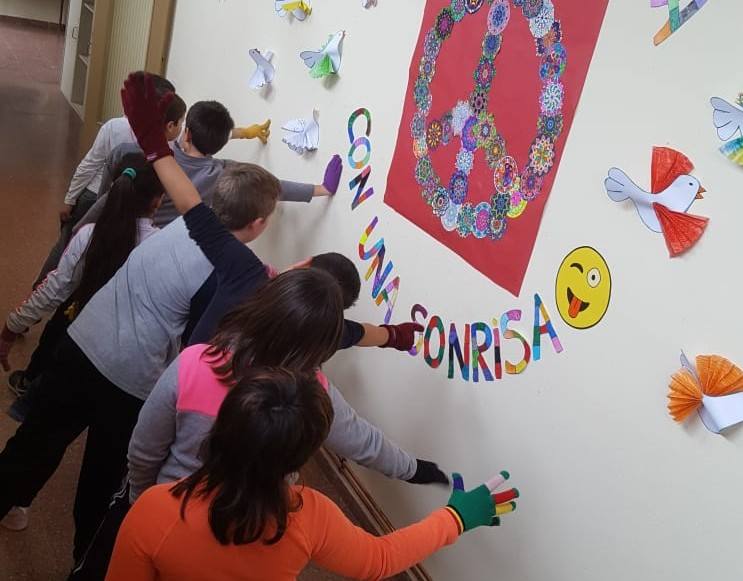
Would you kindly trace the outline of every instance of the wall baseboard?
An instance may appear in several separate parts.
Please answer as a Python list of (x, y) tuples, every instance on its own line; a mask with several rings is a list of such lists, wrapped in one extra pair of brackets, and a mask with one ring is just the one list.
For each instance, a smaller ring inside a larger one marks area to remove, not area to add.
[[(336, 486), (346, 503), (358, 510), (356, 515), (363, 523), (366, 529), (372, 531), (378, 535), (388, 534), (395, 531), (394, 526), (352, 469), (346, 460), (327, 450), (323, 447), (313, 458), (324, 473)], [(426, 572), (423, 566), (419, 564), (394, 578), (399, 581), (433, 581), (432, 577)]]
[(15, 23), (27, 25), (42, 28), (58, 30), (64, 30), (65, 26), (60, 27), (57, 22), (51, 22), (7, 15), (0, 15), (0, 21), (5, 21), (11, 23)]

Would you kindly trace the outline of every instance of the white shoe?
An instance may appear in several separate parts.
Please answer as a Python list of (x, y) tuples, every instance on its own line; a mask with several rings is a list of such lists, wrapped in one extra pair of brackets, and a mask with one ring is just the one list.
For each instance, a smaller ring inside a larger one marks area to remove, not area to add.
[(25, 530), (28, 526), (29, 519), (28, 516), (28, 508), (22, 507), (14, 506), (0, 522), (0, 526), (8, 530), (19, 532)]

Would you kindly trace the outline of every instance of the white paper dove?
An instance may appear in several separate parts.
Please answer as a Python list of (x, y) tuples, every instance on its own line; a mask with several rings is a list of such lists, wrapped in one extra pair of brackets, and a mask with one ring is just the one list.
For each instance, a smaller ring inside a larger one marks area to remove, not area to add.
[(274, 54), (270, 51), (266, 51), (262, 53), (257, 49), (250, 49), (249, 54), (257, 66), (249, 82), (250, 89), (257, 89), (271, 83), (275, 75), (275, 66), (270, 62)]
[[(743, 167), (743, 110), (738, 107), (718, 97), (713, 97), (710, 101), (714, 108), (713, 121), (720, 139), (726, 141), (720, 148), (721, 153), (737, 164)], [(743, 94), (740, 94), (736, 102), (743, 108)]]
[(296, 152), (297, 154), (302, 155), (307, 151), (312, 151), (318, 149), (320, 133), (319, 135), (318, 111), (314, 109), (312, 118), (308, 119), (294, 119), (286, 122), (282, 127), (285, 133), (282, 141), (287, 144), (289, 148)]
[(275, 7), (276, 11), (280, 16), (284, 17), (291, 13), (297, 20), (302, 21), (311, 13), (312, 9), (310, 0), (275, 0)]
[(345, 31), (341, 31), (329, 36), (327, 41), (319, 51), (304, 51), (299, 54), (305, 64), (310, 70), (310, 75), (314, 78), (318, 78), (327, 76), (338, 73), (341, 63), (341, 44), (345, 35)]

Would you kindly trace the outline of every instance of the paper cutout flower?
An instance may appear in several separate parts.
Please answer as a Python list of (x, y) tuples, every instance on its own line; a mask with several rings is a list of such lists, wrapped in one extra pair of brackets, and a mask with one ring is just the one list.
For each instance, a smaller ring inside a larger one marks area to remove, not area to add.
[(545, 136), (538, 136), (531, 145), (529, 154), (530, 166), (537, 175), (542, 176), (546, 174), (552, 167), (554, 159), (554, 145), (552, 140)]
[(434, 30), (430, 30), (426, 35), (424, 42), (424, 55), (426, 59), (434, 61), (437, 59), (440, 49), (441, 43), (439, 38)]
[(555, 20), (547, 33), (543, 37), (536, 39), (537, 54), (540, 56), (544, 55), (550, 52), (554, 43), (561, 42), (562, 36), (561, 26), (559, 21)]
[(473, 232), (475, 221), (475, 211), (471, 204), (467, 203), (461, 206), (457, 219), (457, 231), (460, 236), (464, 238)]
[(426, 130), (425, 127), (425, 119), (424, 115), (417, 111), (413, 116), (411, 122), (411, 133), (414, 139), (425, 137)]
[(523, 0), (523, 4), (522, 11), (524, 16), (529, 19), (534, 17), (538, 15), (541, 11), (543, 6), (543, 0)]
[(500, 50), (502, 43), (502, 39), (501, 35), (487, 34), (483, 40), (482, 46), (483, 50), (483, 56), (490, 59), (494, 59)]
[(491, 198), (491, 213), (493, 217), (504, 219), (510, 206), (510, 196), (506, 193), (495, 193)]
[(499, 218), (494, 216), (491, 216), (489, 227), (489, 236), (494, 240), (498, 240), (502, 238), (505, 233), (507, 225), (507, 221), (503, 218)]
[(473, 14), (475, 13), (482, 7), (484, 0), (465, 0), (466, 10), (468, 13)]
[(452, 231), (456, 228), (457, 224), (460, 207), (459, 205), (451, 203), (451, 200), (446, 211), (441, 217), (442, 227), (447, 231)]
[(483, 112), (478, 116), (478, 120), (475, 126), (474, 131), (477, 141), (477, 147), (480, 149), (487, 149), (488, 146), (497, 134), (497, 130), (495, 126), (493, 115), (487, 112)]
[(441, 143), (442, 136), (443, 132), (441, 124), (439, 120), (432, 120), (427, 129), (426, 142), (429, 150), (435, 150)]
[(486, 202), (480, 202), (475, 208), (474, 212), (475, 214), (474, 218), (473, 231), (474, 236), (479, 239), (487, 237), (490, 229), (491, 211), (491, 206)]
[(495, 169), (496, 166), (506, 153), (506, 146), (504, 138), (499, 134), (494, 136), (490, 143), (489, 143), (485, 149), (486, 162), (491, 169)]
[(465, 0), (451, 0), (451, 10), (452, 16), (455, 22), (460, 22), (466, 13)]
[(516, 186), (516, 182), (518, 175), (518, 168), (515, 160), (509, 156), (504, 156), (498, 163), (493, 173), (494, 185), (497, 192), (512, 193)]
[(557, 137), (562, 132), (563, 126), (563, 118), (561, 114), (555, 115), (540, 115), (537, 124), (537, 130), (539, 134), (547, 136), (553, 139)]
[(464, 101), (459, 101), (452, 110), (452, 127), (455, 135), (461, 135), (462, 130), (466, 122), (472, 115), (472, 110), (468, 103)]
[(540, 108), (543, 114), (552, 115), (557, 113), (561, 110), (563, 102), (563, 85), (558, 81), (554, 81), (547, 84), (544, 88), (540, 96)]
[(543, 0), (543, 5), (539, 13), (535, 16), (529, 19), (529, 26), (532, 34), (536, 39), (541, 38), (548, 33), (554, 21), (554, 7), (551, 0)]
[(442, 116), (441, 120), (442, 130), (442, 144), (448, 144), (454, 135), (452, 123), (452, 113), (447, 113)]
[(469, 103), (473, 113), (476, 115), (478, 115), (486, 109), (488, 101), (486, 94), (483, 91), (475, 89), (477, 90), (473, 91), (470, 97)]
[(439, 217), (443, 215), (448, 208), (450, 202), (449, 198), (448, 193), (445, 189), (439, 188), (434, 195), (431, 202), (433, 209), (434, 214)]
[(449, 186), (449, 197), (454, 204), (462, 204), (467, 197), (468, 189), (468, 180), (467, 175), (463, 172), (458, 170), (452, 175)]
[(417, 78), (414, 88), (414, 99), (419, 110), (424, 114), (428, 114), (431, 104), (432, 99), (428, 85), (424, 79), (420, 77)]
[(474, 156), (473, 152), (468, 150), (460, 149), (457, 155), (456, 162), (456, 168), (460, 171), (466, 174), (470, 173), (473, 167)]
[(421, 195), (425, 203), (432, 206), (433, 199), (437, 190), (436, 188), (430, 187), (426, 187), (421, 191)]
[(421, 137), (413, 140), (413, 151), (416, 158), (419, 159), (427, 155), (428, 149), (425, 137)]
[(477, 139), (474, 132), (475, 127), (477, 123), (477, 118), (474, 116), (470, 116), (466, 122), (461, 134), (462, 146), (465, 150), (474, 151), (477, 147)]
[(451, 9), (447, 7), (440, 12), (437, 18), (435, 29), (440, 40), (445, 40), (450, 36), (454, 26), (454, 21)]
[(495, 69), (492, 61), (482, 57), (473, 74), (476, 85), (477, 88), (482, 91), (489, 91), (493, 79), (495, 75)]
[(507, 25), (510, 17), (510, 8), (508, 0), (495, 0), (491, 6), (488, 15), (488, 31), (492, 34), (501, 34)]
[(516, 218), (520, 216), (527, 207), (527, 201), (521, 197), (520, 192), (516, 191), (511, 195), (510, 206), (507, 216), (510, 218)]
[(521, 173), (521, 194), (524, 199), (528, 201), (532, 201), (541, 193), (542, 181), (542, 177), (536, 174), (532, 167), (528, 167)]
[(425, 79), (429, 83), (431, 82), (434, 76), (435, 72), (435, 60), (431, 59), (424, 58), (421, 62), (419, 68), (419, 73), (420, 77)]
[(432, 171), (432, 167), (431, 163), (430, 158), (426, 156), (419, 159), (416, 165), (415, 176), (416, 180), (421, 186), (425, 186), (427, 184), (431, 181)]

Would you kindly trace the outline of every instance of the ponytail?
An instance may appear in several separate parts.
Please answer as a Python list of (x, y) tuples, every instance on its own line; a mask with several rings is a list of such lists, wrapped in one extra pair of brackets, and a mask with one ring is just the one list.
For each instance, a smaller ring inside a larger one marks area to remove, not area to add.
[(72, 297), (74, 307), (72, 311), (73, 315), (80, 312), (88, 301), (116, 272), (124, 263), (137, 243), (139, 219), (148, 215), (152, 208), (154, 200), (163, 194), (163, 188), (153, 168), (140, 153), (132, 153), (124, 156), (115, 173), (115, 179), (109, 192), (102, 212), (96, 223), (86, 250), (81, 280)]

